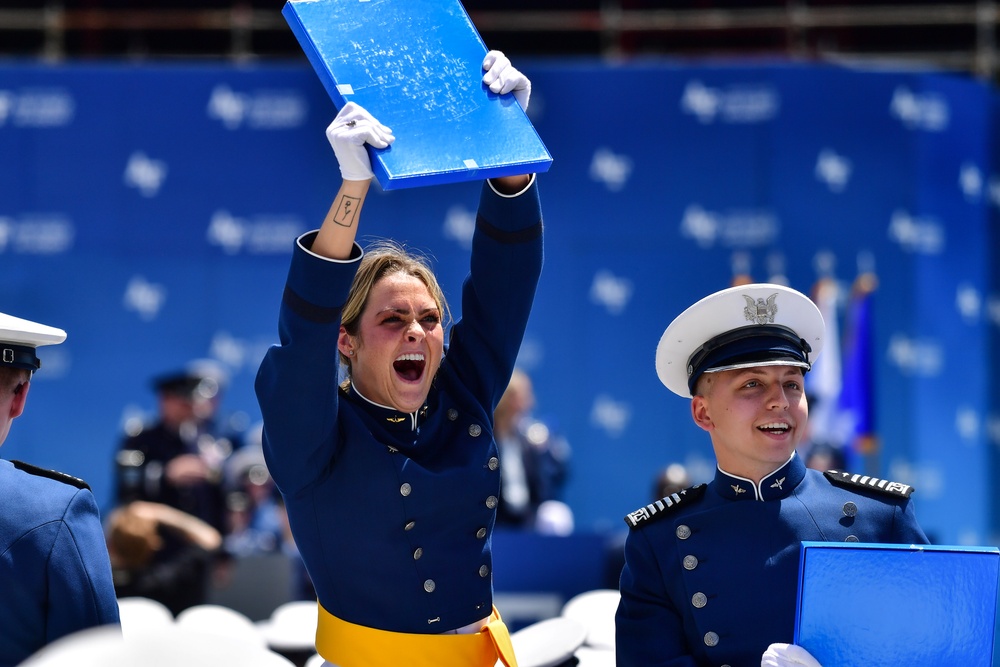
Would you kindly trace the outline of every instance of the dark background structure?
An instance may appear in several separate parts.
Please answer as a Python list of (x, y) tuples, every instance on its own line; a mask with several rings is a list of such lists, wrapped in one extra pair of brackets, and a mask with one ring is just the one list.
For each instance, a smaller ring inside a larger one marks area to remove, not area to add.
[[(946, 2), (903, 0), (593, 0), (466, 0), (465, 5), (489, 47), (524, 56), (589, 56), (615, 60), (664, 55), (679, 58), (738, 57), (831, 61), (881, 60), (971, 74), (993, 82), (997, 77), (997, 2), (978, 0)], [(23, 57), (59, 61), (70, 59), (209, 59), (246, 60), (301, 57), (301, 51), (280, 13), (280, 0), (5, 0), (0, 5), (0, 58)]]

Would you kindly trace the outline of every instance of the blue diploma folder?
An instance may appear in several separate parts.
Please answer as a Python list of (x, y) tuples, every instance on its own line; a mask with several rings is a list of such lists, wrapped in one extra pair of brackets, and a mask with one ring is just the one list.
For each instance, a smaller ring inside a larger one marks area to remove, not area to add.
[(800, 577), (794, 642), (804, 647), (825, 667), (920, 665), (930, 667), (991, 667), (996, 619), (1000, 550), (992, 547), (914, 546), (857, 543), (802, 542)]
[(495, 95), (482, 83), (482, 61), (488, 50), (459, 0), (289, 0), (281, 11), (338, 110), (351, 100), (361, 105), (392, 130), (397, 140), (387, 149), (368, 148), (377, 182), (385, 190), (546, 171), (553, 161), (528, 118), (511, 94)]

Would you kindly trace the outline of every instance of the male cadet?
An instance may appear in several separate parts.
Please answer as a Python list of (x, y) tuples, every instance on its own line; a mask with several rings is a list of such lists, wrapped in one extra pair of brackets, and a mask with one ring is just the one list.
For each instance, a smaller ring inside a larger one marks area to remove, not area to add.
[(621, 599), (616, 618), (617, 667), (766, 666), (819, 665), (802, 647), (784, 643), (793, 641), (800, 545), (803, 540), (925, 544), (929, 541), (915, 519), (908, 485), (840, 472), (808, 470), (795, 450), (807, 431), (808, 408), (802, 384), (823, 343), (825, 323), (817, 307), (803, 294), (780, 285), (754, 284), (729, 288), (700, 300), (677, 317), (664, 332), (656, 352), (656, 370), (661, 381), (675, 394), (690, 399), (694, 423), (709, 433), (718, 465), (713, 481), (685, 489), (629, 514), (624, 566), (620, 581)]
[[(85, 628), (119, 622), (119, 613), (112, 580), (110, 564), (98, 508), (88, 485), (77, 478), (14, 461), (0, 460), (0, 666), (15, 666), (52, 641)], [(12, 423), (24, 410), (32, 376), (41, 364), (35, 353), (38, 346), (61, 343), (67, 336), (62, 330), (0, 313), (0, 445), (6, 438)]]

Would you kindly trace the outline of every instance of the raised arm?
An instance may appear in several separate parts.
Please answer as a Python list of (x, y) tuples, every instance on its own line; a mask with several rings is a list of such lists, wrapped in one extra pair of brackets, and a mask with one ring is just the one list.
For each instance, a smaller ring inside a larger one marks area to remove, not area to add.
[[(511, 93), (523, 110), (527, 112), (531, 90), (530, 80), (522, 73), (512, 66), (511, 62), (502, 52), (494, 50), (487, 53), (482, 64), (484, 70), (483, 83), (487, 85), (494, 94), (502, 94)], [(514, 195), (524, 190), (530, 181), (531, 176), (527, 174), (490, 179), (492, 185), (500, 193), (506, 195)]]
[(373, 177), (369, 156), (365, 147), (366, 142), (376, 148), (385, 148), (395, 140), (390, 129), (380, 123), (366, 110), (353, 102), (348, 102), (325, 131), (338, 160), (343, 182), (312, 244), (311, 251), (327, 258), (344, 260), (349, 258), (356, 238), (359, 217)]

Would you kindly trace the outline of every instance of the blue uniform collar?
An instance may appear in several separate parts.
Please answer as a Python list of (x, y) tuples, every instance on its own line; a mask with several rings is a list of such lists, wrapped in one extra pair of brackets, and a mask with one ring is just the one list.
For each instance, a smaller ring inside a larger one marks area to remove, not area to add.
[(804, 479), (806, 472), (806, 466), (798, 455), (794, 451), (789, 460), (780, 467), (766, 476), (757, 484), (749, 479), (730, 474), (717, 467), (716, 477), (711, 484), (716, 493), (729, 500), (755, 500), (764, 501), (781, 499), (789, 496), (797, 485)]
[(361, 399), (360, 404), (365, 407), (366, 411), (388, 428), (395, 429), (417, 430), (420, 420), (427, 415), (428, 407), (426, 403), (421, 409), (412, 413), (406, 413), (370, 400), (358, 391), (352, 382), (348, 393)]

